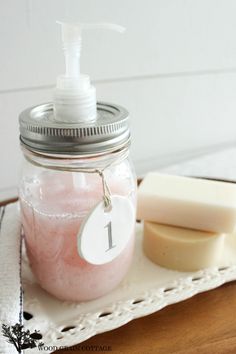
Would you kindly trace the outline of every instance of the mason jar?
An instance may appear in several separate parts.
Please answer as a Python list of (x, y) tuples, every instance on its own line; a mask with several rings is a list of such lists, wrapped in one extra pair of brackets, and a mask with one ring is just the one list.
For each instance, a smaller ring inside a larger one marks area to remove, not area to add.
[(71, 123), (62, 124), (54, 120), (53, 105), (49, 103), (27, 109), (20, 116), (20, 139), (24, 158), (19, 189), (22, 223), (27, 254), (32, 271), (41, 287), (59, 299), (75, 301), (87, 301), (101, 296), (111, 291), (122, 281), (130, 266), (133, 255), (136, 200), (136, 178), (129, 154), (130, 139), (129, 118), (128, 112), (123, 107), (102, 103), (97, 104), (98, 119), (94, 122), (86, 125)]

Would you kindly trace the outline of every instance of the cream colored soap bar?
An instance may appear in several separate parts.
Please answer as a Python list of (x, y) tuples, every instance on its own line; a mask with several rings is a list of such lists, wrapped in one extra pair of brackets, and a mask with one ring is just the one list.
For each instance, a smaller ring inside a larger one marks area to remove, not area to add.
[(144, 229), (143, 248), (144, 252), (149, 259), (155, 263), (163, 267), (180, 271), (195, 271), (213, 266), (217, 266), (222, 255), (225, 235), (223, 234), (211, 233), (194, 230), (186, 229), (148, 222), (144, 222)]
[(218, 232), (226, 232), (230, 233), (234, 231), (236, 222), (236, 184), (224, 182), (213, 181), (194, 178), (167, 175), (156, 173), (149, 173), (144, 179), (139, 188), (138, 193), (138, 201), (137, 218), (143, 220), (189, 228), (207, 231)]

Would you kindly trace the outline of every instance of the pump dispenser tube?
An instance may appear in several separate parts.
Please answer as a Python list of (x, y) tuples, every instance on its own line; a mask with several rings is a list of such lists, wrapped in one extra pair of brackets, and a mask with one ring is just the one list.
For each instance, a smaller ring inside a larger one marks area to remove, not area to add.
[(124, 27), (114, 24), (107, 23), (89, 24), (84, 24), (57, 22), (61, 25), (62, 47), (64, 52), (66, 72), (57, 78), (57, 85), (54, 91), (54, 113), (56, 121), (64, 123), (87, 123), (95, 121), (97, 116), (96, 97), (96, 91), (95, 86), (91, 85), (89, 76), (80, 73), (80, 62), (81, 44), (82, 40), (81, 35), (83, 29), (107, 29), (116, 31), (121, 33), (125, 31)]

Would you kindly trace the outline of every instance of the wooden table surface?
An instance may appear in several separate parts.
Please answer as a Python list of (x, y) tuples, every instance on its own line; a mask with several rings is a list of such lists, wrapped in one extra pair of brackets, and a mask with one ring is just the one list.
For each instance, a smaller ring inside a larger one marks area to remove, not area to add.
[[(65, 350), (56, 351), (57, 354), (78, 353), (91, 353), (96, 346), (103, 346), (110, 347), (111, 351), (99, 351), (99, 353), (126, 354), (232, 354), (236, 354), (236, 282), (231, 282), (211, 291), (199, 294), (189, 299), (177, 304), (171, 305), (151, 315), (132, 321), (124, 326), (112, 331), (95, 336), (80, 344), (80, 348), (73, 347), (71, 351)], [(90, 346), (90, 350), (81, 350), (85, 347)]]
[[(153, 314), (130, 322), (124, 326), (112, 331), (97, 335), (82, 343), (68, 350), (59, 350), (54, 353), (58, 354), (79, 353), (87, 353), (96, 352), (100, 353), (125, 354), (236, 354), (236, 281), (224, 285), (218, 288), (195, 296), (177, 304), (171, 305)], [(110, 350), (99, 350), (99, 347), (106, 348)]]

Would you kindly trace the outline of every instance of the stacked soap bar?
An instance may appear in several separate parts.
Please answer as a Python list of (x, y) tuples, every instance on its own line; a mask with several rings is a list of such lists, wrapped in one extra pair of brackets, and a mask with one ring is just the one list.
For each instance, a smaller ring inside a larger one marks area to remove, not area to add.
[(140, 185), (138, 193), (138, 199), (137, 218), (144, 221), (144, 238), (143, 245), (145, 254), (153, 261), (162, 266), (173, 269), (185, 271), (192, 271), (207, 267), (213, 266), (218, 264), (223, 248), (225, 235), (234, 231), (236, 223), (236, 185), (231, 183), (177, 176), (166, 175), (153, 172), (148, 174)]

